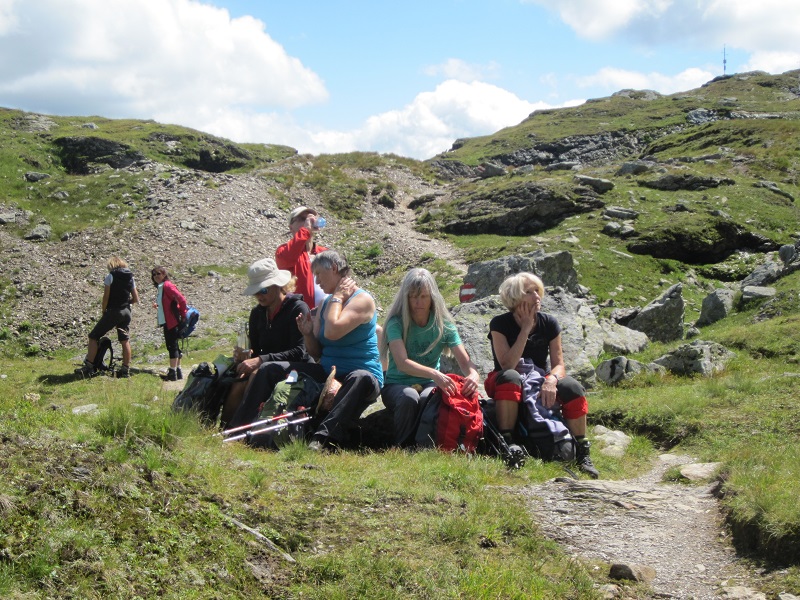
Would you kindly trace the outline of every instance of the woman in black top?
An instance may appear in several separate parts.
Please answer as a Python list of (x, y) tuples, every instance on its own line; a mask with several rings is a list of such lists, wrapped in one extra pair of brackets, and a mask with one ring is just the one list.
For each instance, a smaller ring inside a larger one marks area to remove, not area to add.
[(511, 311), (495, 317), (490, 322), (490, 337), (495, 368), (485, 382), (485, 390), (494, 398), (498, 428), (508, 442), (512, 444), (512, 433), (516, 425), (523, 393), (527, 396), (538, 395), (536, 401), (547, 410), (555, 408), (560, 409), (564, 423), (576, 442), (576, 462), (579, 469), (595, 478), (600, 475), (589, 457), (589, 442), (586, 438), (586, 417), (588, 409), (584, 390), (577, 381), (567, 375), (564, 363), (560, 326), (553, 315), (540, 312), (544, 289), (541, 279), (532, 273), (522, 272), (507, 278), (499, 288), (502, 303)]
[(239, 406), (254, 376), (264, 364), (275, 361), (292, 362), (310, 361), (306, 352), (303, 336), (297, 325), (297, 316), (309, 314), (309, 308), (300, 295), (294, 294), (296, 278), (288, 271), (278, 269), (274, 259), (267, 258), (255, 262), (248, 269), (249, 284), (242, 295), (254, 295), (258, 303), (251, 311), (249, 318), (249, 336), (250, 348), (246, 350), (236, 347), (234, 351), (234, 359), (237, 364), (236, 371), (241, 380), (233, 384), (226, 399), (221, 419), (223, 425), (229, 421)]

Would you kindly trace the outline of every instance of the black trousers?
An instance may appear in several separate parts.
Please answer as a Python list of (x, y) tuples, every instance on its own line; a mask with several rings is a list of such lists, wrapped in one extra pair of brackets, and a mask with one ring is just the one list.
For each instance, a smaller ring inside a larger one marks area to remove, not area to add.
[[(366, 408), (377, 399), (380, 389), (379, 383), (373, 374), (365, 370), (356, 370), (341, 376), (337, 372), (337, 378), (342, 385), (335, 397), (333, 407), (317, 426), (314, 437), (324, 438), (333, 443), (346, 443), (349, 431)], [(229, 428), (245, 425), (253, 422), (257, 419), (260, 405), (269, 397), (277, 384), (285, 379), (292, 370), (308, 375), (320, 383), (324, 383), (328, 374), (322, 366), (316, 363), (300, 362), (267, 362), (260, 366), (245, 397), (228, 425)]]

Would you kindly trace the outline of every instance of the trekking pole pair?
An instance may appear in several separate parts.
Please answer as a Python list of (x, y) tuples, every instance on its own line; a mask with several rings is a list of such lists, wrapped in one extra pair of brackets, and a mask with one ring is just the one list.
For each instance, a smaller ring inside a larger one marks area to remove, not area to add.
[(213, 434), (215, 436), (224, 436), (223, 442), (235, 441), (243, 439), (249, 439), (254, 436), (270, 432), (274, 432), (292, 425), (299, 424), (311, 420), (310, 409), (306, 408), (302, 409), (283, 413), (272, 417), (229, 429)]

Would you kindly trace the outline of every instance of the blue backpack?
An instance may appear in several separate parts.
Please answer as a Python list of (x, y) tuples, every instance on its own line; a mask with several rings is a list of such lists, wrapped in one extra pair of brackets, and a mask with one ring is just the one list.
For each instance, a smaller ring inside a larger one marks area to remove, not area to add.
[(200, 317), (198, 309), (192, 306), (188, 306), (185, 319), (180, 323), (178, 330), (178, 336), (180, 339), (184, 339), (190, 336), (194, 332)]

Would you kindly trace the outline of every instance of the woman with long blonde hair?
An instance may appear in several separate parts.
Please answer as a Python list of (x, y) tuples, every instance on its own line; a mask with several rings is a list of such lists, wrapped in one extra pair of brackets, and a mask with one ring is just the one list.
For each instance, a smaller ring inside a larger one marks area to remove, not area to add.
[(440, 359), (443, 353), (451, 351), (465, 377), (462, 392), (466, 395), (471, 395), (478, 389), (479, 375), (464, 347), (452, 318), (432, 274), (424, 268), (414, 268), (406, 274), (400, 289), (387, 313), (380, 344), (381, 357), (387, 366), (384, 386), (381, 392), (383, 402), (394, 415), (395, 444), (399, 446), (408, 445), (413, 434), (420, 403), (420, 397), (433, 388), (438, 387), (449, 393), (454, 393), (456, 385), (452, 379), (440, 371)]

